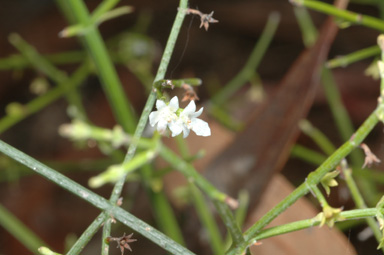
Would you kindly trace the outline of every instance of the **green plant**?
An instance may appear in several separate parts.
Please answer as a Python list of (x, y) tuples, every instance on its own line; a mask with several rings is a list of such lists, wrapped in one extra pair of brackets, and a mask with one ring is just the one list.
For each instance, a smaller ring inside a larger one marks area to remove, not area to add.
[[(106, 171), (90, 179), (89, 186), (98, 187), (108, 182), (115, 183), (109, 200), (100, 196), (53, 169), (0, 140), (0, 151), (11, 158), (98, 208), (101, 212), (71, 247), (67, 254), (79, 254), (99, 229), (103, 228), (101, 254), (109, 254), (109, 242), (117, 241), (122, 252), (126, 249), (131, 249), (129, 243), (134, 241), (131, 234), (119, 238), (111, 237), (111, 223), (116, 220), (157, 244), (171, 254), (195, 254), (188, 249), (172, 208), (164, 191), (160, 188), (163, 184), (163, 178), (170, 170), (155, 171), (152, 161), (159, 156), (171, 167), (185, 176), (188, 181), (186, 188), (202, 224), (207, 230), (214, 254), (244, 254), (260, 240), (318, 225), (326, 225), (333, 227), (336, 222), (364, 218), (373, 231), (381, 249), (383, 245), (383, 202), (377, 200), (377, 191), (367, 188), (369, 204), (377, 202), (376, 207), (369, 208), (351, 174), (352, 170), (344, 159), (360, 146), (365, 151), (365, 165), (379, 161), (364, 143), (365, 138), (379, 122), (384, 122), (384, 36), (379, 36), (378, 46), (374, 46), (341, 59), (328, 61), (327, 68), (343, 65), (371, 56), (382, 54), (378, 64), (381, 81), (380, 93), (377, 107), (355, 132), (339, 96), (329, 69), (324, 69), (322, 75), (329, 104), (345, 144), (336, 149), (326, 137), (307, 122), (301, 122), (301, 130), (313, 139), (323, 151), (325, 156), (296, 145), (293, 154), (316, 163), (323, 161), (294, 191), (243, 233), (241, 229), (247, 205), (247, 195), (242, 196), (238, 201), (217, 189), (193, 167), (192, 162), (201, 155), (191, 155), (183, 139), (178, 134), (188, 135), (190, 130), (201, 136), (211, 135), (208, 124), (198, 118), (202, 110), (197, 111), (193, 102), (184, 109), (179, 108), (178, 100), (169, 99), (166, 90), (174, 87), (185, 89), (186, 98), (193, 101), (197, 97), (192, 86), (202, 85), (199, 78), (179, 79), (167, 79), (166, 73), (184, 18), (188, 14), (198, 14), (206, 31), (210, 24), (218, 22), (211, 15), (188, 8), (188, 0), (181, 0), (158, 70), (154, 78), (143, 110), (138, 118), (125, 94), (113, 64), (113, 53), (109, 52), (97, 28), (100, 23), (131, 11), (128, 7), (114, 8), (119, 0), (105, 0), (90, 14), (82, 0), (56, 0), (58, 4), (72, 25), (61, 32), (61, 36), (78, 36), (87, 52), (72, 52), (67, 60), (54, 56), (43, 57), (17, 34), (10, 35), (10, 41), (20, 52), (20, 56), (2, 60), (0, 67), (10, 68), (30, 66), (43, 73), (59, 85), (25, 105), (14, 104), (9, 106), (7, 115), (0, 120), (0, 133), (28, 116), (37, 112), (60, 97), (65, 96), (70, 106), (76, 109), (72, 123), (61, 127), (61, 134), (77, 142), (94, 140), (104, 152), (113, 155), (119, 147), (124, 147), (127, 151), (122, 161), (109, 165)], [(224, 123), (232, 123), (231, 117), (221, 109), (232, 94), (248, 81), (252, 81), (260, 61), (270, 42), (279, 21), (278, 14), (272, 14), (263, 34), (244, 67), (223, 89), (212, 97), (211, 112)], [(77, 87), (94, 68), (99, 77), (113, 113), (119, 125), (112, 129), (98, 127), (89, 122), (82, 104)], [(121, 208), (119, 202), (125, 182), (136, 174), (145, 188), (154, 208), (158, 230)], [(299, 199), (311, 192), (315, 195), (323, 211), (314, 218), (266, 228), (269, 223)], [(339, 9), (319, 1), (296, 0), (291, 2), (340, 18), (344, 21), (360, 24), (384, 32), (384, 22), (378, 19)], [(328, 194), (337, 183), (336, 178), (341, 171), (344, 175), (357, 209), (343, 211), (339, 208), (332, 208), (319, 188), (320, 183)], [(37, 247), (45, 244), (3, 208), (0, 206), (0, 224), (19, 239), (33, 252), (37, 252)], [(313, 43), (317, 35), (305, 11), (296, 9), (307, 46)], [(203, 195), (213, 203), (229, 234), (225, 242)], [(79, 68), (69, 77), (54, 66), (55, 61), (82, 62)], [(176, 139), (180, 155), (176, 154), (162, 142), (161, 136), (169, 130)], [(144, 138), (143, 133), (148, 122), (159, 130), (150, 138)], [(353, 166), (362, 164), (363, 154), (351, 154)], [(147, 81), (150, 71), (136, 70), (140, 81)], [(40, 247), (39, 254), (58, 254), (45, 247)], [(1, 162), (6, 166), (11, 166), (11, 162)], [(374, 218), (381, 224), (378, 228)], [(157, 111), (152, 110), (156, 103)]]

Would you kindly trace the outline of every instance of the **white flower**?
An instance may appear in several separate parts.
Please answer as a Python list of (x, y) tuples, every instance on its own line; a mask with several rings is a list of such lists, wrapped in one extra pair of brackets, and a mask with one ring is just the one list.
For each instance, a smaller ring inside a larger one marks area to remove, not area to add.
[(170, 122), (169, 127), (172, 133), (172, 136), (176, 136), (183, 132), (183, 138), (186, 138), (189, 134), (191, 129), (193, 131), (197, 134), (195, 135), (204, 136), (210, 136), (211, 132), (208, 123), (202, 120), (197, 118), (202, 114), (203, 106), (199, 111), (195, 112), (196, 108), (195, 102), (192, 100), (187, 106), (180, 114), (178, 118), (175, 122)]
[(182, 133), (185, 139), (189, 134), (191, 129), (193, 131), (197, 134), (195, 135), (204, 136), (210, 136), (211, 132), (208, 123), (202, 120), (197, 118), (202, 114), (203, 108), (196, 112), (195, 113), (196, 107), (195, 102), (191, 101), (184, 110), (182, 109), (179, 110), (179, 104), (178, 99), (175, 95), (170, 101), (168, 105), (162, 100), (157, 100), (156, 105), (157, 111), (150, 112), (149, 119), (150, 125), (153, 127), (157, 125), (157, 130), (162, 134), (164, 134), (167, 127), (169, 128), (172, 134), (172, 138)]
[(170, 101), (168, 105), (163, 101), (162, 100), (158, 100), (156, 101), (156, 105), (157, 111), (150, 112), (149, 119), (150, 124), (153, 128), (156, 124), (157, 125), (157, 129), (160, 134), (164, 134), (164, 133), (166, 129), (169, 124), (176, 121), (178, 117), (175, 112), (179, 109), (179, 104), (178, 99), (175, 95)]

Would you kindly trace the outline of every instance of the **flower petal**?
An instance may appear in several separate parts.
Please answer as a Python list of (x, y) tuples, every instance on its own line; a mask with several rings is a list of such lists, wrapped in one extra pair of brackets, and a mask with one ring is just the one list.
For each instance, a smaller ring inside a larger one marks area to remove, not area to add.
[(157, 124), (157, 129), (160, 134), (164, 134), (167, 126), (168, 124), (169, 123), (165, 120), (160, 120)]
[(159, 110), (165, 107), (166, 107), (166, 103), (162, 100), (157, 100), (156, 103), (156, 108)]
[(190, 132), (190, 130), (187, 126), (183, 125), (183, 138), (189, 137), (188, 136)]
[(170, 100), (169, 106), (172, 110), (174, 113), (179, 107), (179, 103), (178, 98), (179, 97), (175, 96)]
[(159, 120), (159, 112), (157, 111), (153, 111), (155, 112), (151, 112), (149, 116), (149, 121), (151, 126), (154, 127)]
[(195, 118), (191, 120), (191, 124), (192, 130), (193, 131), (197, 134), (195, 135), (204, 136), (209, 136), (211, 135), (211, 131), (209, 126), (208, 123), (200, 119)]
[(183, 124), (178, 121), (174, 121), (170, 123), (169, 124), (169, 129), (170, 129), (172, 133), (172, 137), (179, 135), (183, 130)]
[(192, 118), (196, 118), (200, 116), (202, 114), (204, 107), (200, 108), (200, 110), (196, 112), (191, 114), (190, 116), (191, 120)]
[(183, 111), (182, 114), (188, 116), (194, 113), (196, 109), (196, 105), (194, 101), (193, 100), (191, 101), (190, 102)]

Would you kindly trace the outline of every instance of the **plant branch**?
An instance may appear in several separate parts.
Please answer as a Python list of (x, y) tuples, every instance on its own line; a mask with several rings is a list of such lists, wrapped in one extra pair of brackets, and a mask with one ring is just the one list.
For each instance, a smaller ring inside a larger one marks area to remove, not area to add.
[(334, 169), (339, 163), (345, 157), (362, 142), (369, 133), (378, 122), (379, 120), (378, 116), (384, 116), (384, 105), (379, 105), (373, 113), (369, 116), (352, 137), (330, 156), (324, 163), (308, 176), (306, 183), (303, 183), (277, 205), (267, 213), (257, 222), (245, 232), (244, 236), (246, 241), (238, 246), (230, 250), (227, 254), (233, 255), (234, 254), (239, 254), (246, 250), (248, 245), (248, 241), (256, 237), (259, 232), (274, 219), (299, 199), (310, 191), (309, 187), (318, 184), (326, 173)]
[(228, 206), (234, 209), (238, 207), (238, 202), (232, 198), (216, 189), (210, 182), (198, 173), (194, 167), (179, 157), (168, 148), (164, 146), (159, 149), (159, 153), (162, 158), (173, 166), (177, 170), (183, 174), (189, 181), (194, 183), (208, 195), (212, 199), (215, 206), (221, 218), (226, 226), (228, 230), (231, 234), (233, 242), (236, 245), (244, 241), (241, 231), (235, 220), (231, 210)]
[(340, 56), (333, 59), (327, 61), (326, 66), (327, 68), (331, 69), (339, 67), (345, 67), (351, 64), (365, 59), (368, 58), (380, 55), (381, 51), (379, 47), (376, 45), (370, 47), (359, 50), (344, 56)]
[(136, 118), (129, 101), (125, 95), (123, 88), (103, 41), (101, 36), (89, 13), (86, 6), (82, 0), (69, 0), (65, 2), (71, 10), (76, 22), (87, 28), (86, 32), (82, 35), (83, 41), (96, 66), (104, 89), (115, 116), (119, 122), (127, 132), (131, 133), (134, 131), (136, 123)]
[(113, 214), (114, 218), (129, 227), (138, 232), (145, 237), (149, 239), (171, 253), (174, 254), (192, 255), (193, 253), (169, 238), (151, 226), (114, 204), (82, 186), (38, 161), (0, 140), (0, 151), (10, 157), (51, 181), (61, 187), (67, 190), (103, 211), (109, 214)]
[[(11, 34), (9, 37), (10, 42), (21, 52), (32, 65), (36, 70), (40, 71), (46, 75), (60, 86), (64, 86), (68, 84), (69, 79), (66, 73), (58, 69), (37, 52), (37, 50), (25, 41), (17, 34)], [(66, 94), (69, 104), (74, 106), (77, 110), (77, 117), (83, 120), (87, 119), (86, 118), (85, 110), (84, 110), (79, 93), (75, 89), (75, 87), (71, 87), (71, 89), (66, 90)]]
[(201, 189), (213, 200), (217, 200), (226, 203), (235, 208), (237, 204), (235, 200), (227, 195), (221, 192), (217, 189), (206, 179), (198, 173), (194, 167), (190, 164), (186, 162), (175, 154), (175, 153), (168, 148), (163, 146), (159, 149), (159, 153), (162, 158), (173, 166), (177, 170), (181, 172), (187, 179), (194, 182)]
[(382, 32), (384, 31), (384, 22), (380, 19), (365, 15), (364, 15), (346, 10), (339, 9), (332, 5), (320, 1), (306, 0), (290, 0), (290, 2), (299, 6), (304, 6), (310, 9), (312, 9), (322, 13), (336, 17), (355, 24), (359, 24), (371, 28), (378, 30)]
[[(275, 236), (284, 234), (300, 230), (309, 228), (320, 225), (321, 221), (315, 218), (294, 222), (278, 226), (265, 229), (265, 230), (260, 231), (260, 233), (255, 236), (254, 240), (249, 241), (250, 246), (256, 239), (257, 241)], [(370, 208), (368, 209), (358, 209), (347, 211), (341, 212), (340, 215), (347, 220), (356, 220), (365, 217), (375, 217), (377, 212), (377, 208)]]
[(40, 246), (45, 245), (43, 241), (32, 231), (26, 226), (10, 212), (4, 207), (0, 203), (0, 225), (6, 230), (14, 236), (21, 244), (32, 252), (37, 254), (37, 250)]
[[(188, 0), (180, 0), (179, 9), (177, 14), (173, 25), (165, 48), (154, 82), (164, 79), (168, 65), (170, 61), (183, 21), (185, 16), (185, 12), (180, 10), (187, 8)], [(143, 111), (140, 118), (133, 137), (133, 140), (129, 147), (123, 163), (130, 161), (133, 157), (135, 153), (137, 148), (137, 144), (141, 137), (148, 120), (149, 115), (152, 110), (154, 104), (156, 99), (156, 91), (152, 90), (149, 95)], [(126, 175), (123, 175), (120, 179), (115, 185), (110, 199), (112, 203), (118, 200), (125, 182)]]
[(220, 231), (211, 212), (207, 207), (206, 200), (205, 202), (204, 197), (200, 191), (193, 182), (189, 182), (189, 189), (192, 194), (193, 203), (197, 212), (202, 223), (209, 235), (209, 239), (211, 244), (212, 250), (215, 254), (224, 254), (225, 249), (224, 243), (221, 236)]
[(84, 248), (86, 243), (88, 243), (102, 225), (110, 216), (103, 212), (99, 214), (99, 215), (89, 226), (77, 240), (75, 243), (67, 253), (66, 255), (78, 255), (83, 249)]
[(250, 55), (248, 61), (238, 74), (230, 81), (226, 84), (224, 88), (212, 97), (212, 102), (218, 106), (221, 106), (233, 93), (247, 82), (253, 76), (261, 61), (274, 35), (280, 21), (280, 15), (275, 12), (270, 14), (266, 25), (263, 31), (261, 36)]
[(22, 114), (15, 114), (17, 115), (9, 114), (1, 119), (0, 120), (0, 134), (15, 124), (19, 122), (25, 118), (39, 111), (62, 96), (68, 91), (77, 86), (86, 78), (89, 72), (89, 61), (85, 61), (74, 73), (71, 77), (62, 84), (52, 89), (45, 94), (31, 101), (22, 107), (23, 110)]
[[(346, 161), (341, 163), (341, 168), (345, 178), (345, 181), (351, 194), (353, 200), (357, 208), (362, 209), (368, 208), (364, 200), (362, 195), (359, 190), (355, 181), (353, 178), (352, 173), (352, 169), (348, 168)], [(365, 219), (367, 224), (371, 229), (378, 243), (380, 243), (382, 236), (381, 232), (374, 218), (367, 218)], [(383, 253), (384, 252), (384, 248), (382, 248)]]
[(233, 246), (236, 246), (244, 242), (244, 238), (243, 236), (240, 228), (236, 221), (232, 212), (226, 203), (217, 200), (213, 200), (213, 202), (219, 214), (227, 229), (231, 236), (232, 240)]

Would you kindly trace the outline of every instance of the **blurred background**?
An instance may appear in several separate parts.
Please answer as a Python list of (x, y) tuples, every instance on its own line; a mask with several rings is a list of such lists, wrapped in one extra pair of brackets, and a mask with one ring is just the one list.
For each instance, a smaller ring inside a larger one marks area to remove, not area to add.
[[(246, 62), (265, 25), (270, 13), (277, 12), (281, 15), (281, 21), (275, 36), (258, 69), (258, 74), (262, 82), (264, 97), (275, 89), (293, 62), (304, 49), (302, 36), (293, 11), (293, 7), (287, 0), (239, 0), (235, 1), (217, 0), (191, 0), (188, 5), (205, 13), (215, 12), (213, 16), (219, 23), (211, 24), (208, 31), (199, 28), (200, 22), (199, 17), (190, 15), (186, 16), (167, 74), (166, 78), (197, 77), (203, 79), (203, 86), (197, 88), (201, 103), (207, 102), (215, 91), (236, 75)], [(55, 251), (62, 252), (75, 236), (79, 236), (98, 214), (98, 210), (64, 190), (3, 157), (0, 157), (0, 203), (29, 227)], [(122, 0), (119, 5), (129, 5), (134, 7), (134, 12), (103, 23), (99, 28), (110, 49), (118, 55), (140, 54), (139, 62), (117, 63), (117, 70), (127, 95), (136, 111), (140, 113), (146, 101), (146, 90), (137, 74), (141, 64), (154, 75), (156, 71), (177, 10), (178, 0)], [(119, 158), (108, 158), (91, 144), (75, 144), (57, 134), (59, 126), (70, 121), (66, 99), (61, 98), (39, 112), (28, 117), (0, 134), (1, 139), (24, 152), (44, 162), (85, 186), (89, 178), (113, 163), (119, 162)], [(74, 55), (56, 66), (69, 74), (76, 70), (85, 53), (76, 37), (62, 39), (58, 35), (68, 24), (54, 1), (2, 0), (0, 4), (0, 60), (19, 53), (9, 41), (10, 34), (17, 33), (43, 55), (49, 55), (71, 51)], [(354, 125), (358, 127), (376, 107), (379, 90), (379, 81), (365, 75), (365, 71), (372, 62), (372, 58), (351, 65), (345, 68), (337, 68), (333, 70), (342, 98)], [(24, 104), (37, 97), (33, 84), (42, 83), (51, 88), (56, 84), (31, 67), (15, 64), (16, 65), (0, 65), (0, 117), (13, 110), (12, 103)], [(90, 120), (96, 125), (111, 128), (116, 124), (97, 76), (93, 74), (87, 76), (81, 86), (83, 103)], [(351, 26), (340, 31), (331, 49), (329, 59), (377, 44), (378, 31), (358, 26)], [(320, 87), (308, 118), (314, 125), (326, 134), (336, 147), (344, 142), (338, 134), (323, 92)], [(131, 183), (125, 189), (125, 196), (131, 199), (128, 206), (130, 211), (151, 224), (155, 220), (147, 208), (148, 202), (139, 184)], [(359, 254), (375, 254), (377, 245), (374, 238), (359, 239), (359, 234), (366, 228), (362, 223), (347, 230), (346, 235)], [(295, 185), (302, 183), (314, 166), (292, 157), (282, 171), (283, 175)], [(0, 254), (31, 254), (20, 243), (0, 226)], [(382, 129), (379, 125), (365, 141), (379, 158), (383, 156)], [(135, 254), (163, 254), (156, 246), (142, 237), (139, 242), (131, 244)], [(353, 202), (341, 195), (344, 187), (341, 183), (339, 192), (333, 192), (329, 202), (335, 207), (353, 208)], [(352, 2), (348, 9), (380, 18), (380, 12), (376, 5), (366, 5)], [(203, 245), (198, 243), (189, 231), (185, 229), (190, 248), (200, 254), (208, 254)], [(97, 254), (100, 246), (99, 240), (94, 240), (81, 254)], [(316, 26), (320, 26), (327, 16), (309, 11)], [(298, 143), (318, 150), (311, 140), (300, 135)], [(106, 197), (110, 195), (111, 186), (108, 185), (95, 191)], [(89, 9), (93, 10), (101, 1), (85, 0)], [(180, 212), (180, 221), (186, 221), (190, 215)], [(380, 173), (381, 165), (375, 165), (376, 172)], [(117, 237), (123, 232), (131, 232), (123, 230), (115, 232)], [(379, 177), (376, 186), (380, 192)], [(127, 48), (136, 50), (125, 52)]]

